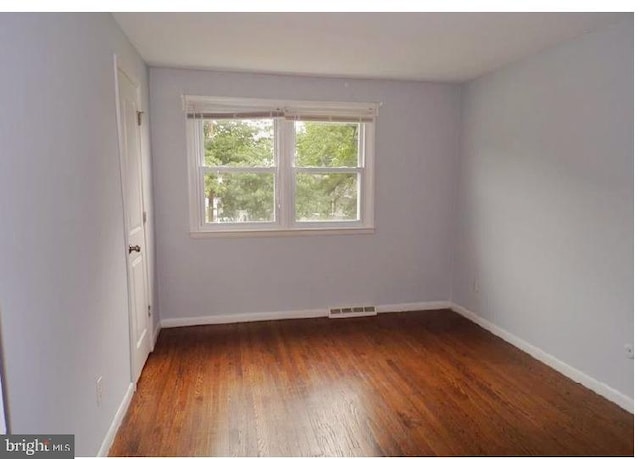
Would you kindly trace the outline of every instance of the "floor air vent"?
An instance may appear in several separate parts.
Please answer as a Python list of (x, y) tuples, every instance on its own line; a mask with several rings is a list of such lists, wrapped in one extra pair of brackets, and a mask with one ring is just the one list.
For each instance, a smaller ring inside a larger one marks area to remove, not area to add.
[(337, 307), (329, 309), (329, 318), (344, 318), (355, 317), (370, 316), (377, 315), (376, 306), (353, 306), (351, 307)]

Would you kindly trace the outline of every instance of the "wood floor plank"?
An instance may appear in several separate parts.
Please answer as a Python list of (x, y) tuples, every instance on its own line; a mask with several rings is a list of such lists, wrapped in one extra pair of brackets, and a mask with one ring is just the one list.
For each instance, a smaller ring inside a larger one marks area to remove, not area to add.
[(111, 449), (111, 456), (318, 456), (545, 455), (633, 455), (633, 415), (569, 379), (455, 313), (446, 310), (391, 314), (355, 319), (310, 319), (162, 329), (158, 342), (143, 371), (134, 398)]

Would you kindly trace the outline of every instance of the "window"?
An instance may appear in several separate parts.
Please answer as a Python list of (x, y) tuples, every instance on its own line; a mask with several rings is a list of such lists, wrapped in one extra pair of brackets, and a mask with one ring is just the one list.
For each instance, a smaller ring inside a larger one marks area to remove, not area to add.
[(190, 227), (193, 236), (224, 234), (241, 235), (259, 232), (278, 234), (297, 232), (371, 232), (373, 228), (373, 193), (374, 123), (377, 112), (377, 104), (282, 101), (185, 96), (189, 161)]

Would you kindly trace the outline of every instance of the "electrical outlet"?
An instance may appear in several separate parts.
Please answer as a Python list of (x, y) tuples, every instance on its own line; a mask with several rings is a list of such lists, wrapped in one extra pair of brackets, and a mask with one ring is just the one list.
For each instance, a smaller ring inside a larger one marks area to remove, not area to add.
[(100, 407), (102, 406), (103, 392), (103, 377), (101, 376), (97, 379), (96, 384), (96, 396), (97, 406)]
[(626, 357), (629, 359), (634, 359), (634, 354), (633, 345), (631, 344), (626, 344), (624, 347)]

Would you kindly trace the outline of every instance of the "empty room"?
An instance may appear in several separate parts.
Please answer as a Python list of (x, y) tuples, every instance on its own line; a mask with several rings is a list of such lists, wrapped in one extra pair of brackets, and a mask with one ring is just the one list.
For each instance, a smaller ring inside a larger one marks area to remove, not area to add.
[(634, 455), (634, 12), (186, 12), (0, 13), (0, 426), (2, 455), (28, 455), (29, 444), (82, 456), (628, 456)]

